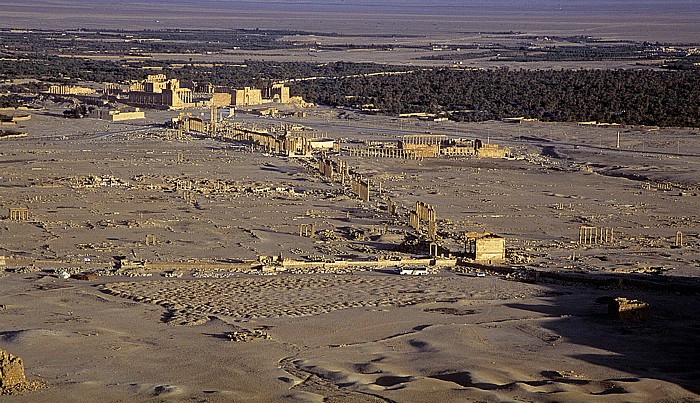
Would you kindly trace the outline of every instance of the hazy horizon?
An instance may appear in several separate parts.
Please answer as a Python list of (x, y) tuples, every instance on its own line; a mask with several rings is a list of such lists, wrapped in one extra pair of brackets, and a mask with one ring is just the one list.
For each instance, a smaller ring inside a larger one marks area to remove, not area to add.
[(475, 13), (480, 14), (503, 13), (564, 13), (585, 14), (602, 12), (619, 14), (658, 13), (684, 13), (700, 14), (700, 8), (695, 0), (613, 0), (609, 1), (597, 0), (584, 1), (578, 0), (490, 0), (486, 1), (468, 0), (459, 1), (441, 0), (384, 0), (380, 1), (364, 0), (220, 0), (197, 1), (193, 0), (89, 0), (78, 2), (63, 0), (36, 0), (29, 4), (18, 1), (0, 0), (0, 7), (16, 7), (22, 9), (38, 7), (64, 8), (69, 9), (98, 7), (145, 7), (152, 6), (161, 7), (165, 6), (201, 8), (218, 8), (227, 10), (258, 11), (360, 12), (366, 12), (452, 15), (456, 13)]
[(603, 1), (557, 0), (491, 0), (487, 1), (411, 0), (274, 0), (270, 1), (250, 0), (140, 0), (89, 0), (78, 2), (63, 0), (37, 0), (30, 3), (14, 0), (0, 0), (0, 28), (57, 29), (166, 29), (170, 28), (197, 29), (219, 28), (274, 29), (321, 32), (389, 34), (426, 34), (462, 32), (505, 31), (535, 32), (546, 34), (567, 32), (574, 35), (608, 36), (621, 39), (698, 42), (700, 36), (700, 8), (695, 0), (621, 0)]

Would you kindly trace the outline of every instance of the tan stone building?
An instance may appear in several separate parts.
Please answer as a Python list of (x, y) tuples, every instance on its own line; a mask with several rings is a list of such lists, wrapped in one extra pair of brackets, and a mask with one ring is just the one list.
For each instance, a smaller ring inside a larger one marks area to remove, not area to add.
[(231, 92), (232, 100), (232, 104), (236, 106), (249, 106), (262, 104), (262, 92), (260, 89), (256, 89), (249, 87), (244, 87), (244, 89), (236, 89)]
[(452, 139), (443, 141), (440, 151), (440, 155), (451, 156), (469, 156), (476, 155), (478, 146), (481, 142), (477, 140), (465, 139)]
[(198, 117), (194, 117), (190, 114), (180, 114), (179, 118), (173, 118), (173, 125), (182, 129), (187, 132), (193, 131), (202, 133), (207, 132), (208, 125), (204, 120)]
[(467, 248), (466, 252), (468, 257), (472, 258), (475, 262), (482, 262), (490, 264), (498, 263), (505, 261), (505, 238), (495, 234), (487, 233), (480, 234), (476, 233), (469, 233), (466, 235), (467, 241)]
[(409, 143), (402, 141), (398, 144), (400, 149), (410, 151), (415, 158), (433, 158), (438, 156), (440, 152), (440, 148), (439, 144), (421, 144)]
[[(193, 106), (193, 101), (192, 90), (185, 88), (181, 88), (179, 80), (175, 79), (168, 80), (164, 74), (159, 74), (155, 75), (149, 75), (147, 79), (140, 85), (134, 84), (130, 87), (129, 102), (133, 104), (139, 105), (159, 107), (166, 107), (170, 109), (181, 109)], [(142, 90), (130, 90), (133, 88), (142, 88)]]
[(476, 150), (470, 147), (456, 146), (448, 146), (440, 149), (440, 154), (447, 156), (471, 156), (476, 154)]
[(113, 122), (145, 118), (145, 113), (138, 108), (134, 108), (134, 110), (115, 110), (95, 109), (90, 113), (90, 117), (98, 119), (111, 121)]
[(219, 107), (226, 107), (232, 104), (232, 94), (227, 92), (214, 92), (210, 101), (210, 106)]
[(333, 150), (335, 146), (336, 142), (332, 139), (323, 138), (314, 139), (310, 140), (310, 145), (313, 151), (317, 151), (319, 150), (324, 151)]

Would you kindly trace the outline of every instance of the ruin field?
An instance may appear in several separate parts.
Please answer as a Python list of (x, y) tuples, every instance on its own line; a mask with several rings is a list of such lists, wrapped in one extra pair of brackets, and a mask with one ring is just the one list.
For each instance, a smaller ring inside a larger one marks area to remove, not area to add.
[[(16, 264), (27, 265), (44, 260), (88, 269), (112, 266), (116, 256), (156, 263), (207, 263), (239, 268), (266, 255), (307, 261), (399, 259), (429, 253), (425, 246), (410, 242), (409, 212), (419, 201), (434, 206), (443, 256), (458, 256), (464, 248), (459, 235), (466, 232), (493, 233), (506, 237), (509, 262), (545, 270), (567, 268), (571, 270), (654, 273), (670, 276), (696, 276), (699, 246), (698, 133), (691, 129), (657, 128), (538, 123), (511, 124), (496, 122), (474, 123), (440, 122), (367, 115), (319, 107), (308, 110), (307, 117), (262, 117), (243, 112), (233, 119), (250, 127), (269, 128), (295, 124), (313, 128), (313, 136), (332, 138), (344, 147), (360, 144), (393, 144), (406, 135), (443, 134), (456, 139), (478, 139), (510, 148), (512, 159), (453, 157), (409, 159), (352, 156), (345, 151), (331, 159), (344, 161), (354, 173), (371, 181), (370, 202), (360, 201), (345, 184), (322, 177), (316, 157), (281, 157), (252, 149), (248, 144), (223, 141), (162, 128), (162, 123), (178, 113), (150, 111), (147, 120), (109, 123), (94, 119), (75, 120), (55, 117), (63, 107), (52, 104), (21, 125), (27, 137), (2, 139), (0, 206), (3, 216), (1, 252)], [(607, 240), (580, 240), (581, 226), (611, 231)], [(9, 209), (28, 208), (27, 221), (9, 220)], [(301, 227), (313, 225), (317, 237), (299, 236)], [(395, 215), (388, 214), (388, 198), (397, 206)], [(682, 248), (675, 248), (678, 231), (682, 237)]]
[[(504, 122), (464, 123), (369, 115), (323, 107), (306, 108), (304, 117), (261, 117), (242, 107), (232, 121), (257, 129), (301, 124), (345, 147), (397, 142), (404, 135), (445, 135), (455, 139), (477, 140), (510, 148), (512, 158), (447, 157), (408, 159), (328, 154), (371, 183), (368, 203), (360, 200), (347, 185), (321, 175), (317, 157), (283, 157), (237, 142), (161, 127), (178, 112), (147, 111), (147, 119), (122, 123), (61, 117), (65, 106), (48, 102), (19, 126), (28, 136), (0, 139), (0, 251), (7, 267), (0, 275), (0, 348), (23, 358), (28, 379), (46, 382), (47, 388), (6, 398), (10, 401), (94, 400), (315, 401), (471, 401), (476, 400), (601, 401), (698, 400), (697, 274), (700, 267), (700, 137), (695, 129)], [(463, 234), (489, 232), (506, 238), (506, 263), (477, 265), (457, 260), (464, 252)], [(409, 214), (419, 201), (434, 207), (440, 249), (437, 259), (409, 226)], [(608, 316), (607, 297), (624, 297), (649, 303), (648, 318), (627, 320)], [(430, 269), (427, 276), (394, 275), (394, 267), (419, 261)], [(390, 215), (388, 199), (397, 210)]]
[[(700, 402), (700, 319), (697, 314), (700, 259), (700, 129), (596, 123), (545, 123), (521, 112), (483, 117), (480, 123), (448, 121), (448, 114), (482, 112), (470, 95), (451, 106), (399, 97), (401, 88), (390, 98), (415, 107), (383, 117), (381, 105), (359, 84), (355, 93), (331, 92), (335, 108), (310, 104), (326, 102), (320, 89), (297, 95), (294, 85), (430, 71), (617, 70), (670, 80), (650, 94), (624, 90), (622, 80), (611, 91), (593, 82), (576, 83), (641, 104), (617, 108), (602, 100), (579, 103), (600, 106), (599, 116), (555, 119), (671, 125), (659, 119), (667, 108), (695, 118), (697, 106), (677, 69), (697, 69), (700, 14), (692, 1), (589, 1), (585, 8), (575, 1), (511, 0), (474, 5), (462, 2), (308, 0), (302, 1), (130, 1), (0, 0), (0, 68), (4, 110), (0, 111), (0, 401), (401, 402), (543, 401), (548, 402)], [(527, 113), (563, 110), (562, 104), (540, 97)], [(615, 120), (632, 110), (648, 120)], [(95, 92), (112, 97), (102, 110)], [(123, 108), (126, 97), (146, 111)], [(677, 109), (668, 97), (687, 102)]]

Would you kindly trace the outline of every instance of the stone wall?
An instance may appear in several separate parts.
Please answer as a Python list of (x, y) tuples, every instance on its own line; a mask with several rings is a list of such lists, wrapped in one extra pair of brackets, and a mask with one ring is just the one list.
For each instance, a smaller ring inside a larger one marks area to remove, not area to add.
[(214, 92), (211, 99), (210, 104), (211, 106), (220, 107), (226, 107), (232, 104), (232, 97), (231, 93), (218, 92)]
[(8, 353), (0, 349), (0, 392), (13, 388), (26, 382), (23, 362), (21, 358)]
[(482, 144), (477, 151), (477, 156), (480, 158), (506, 158), (510, 157), (510, 150), (506, 147), (500, 147), (494, 144)]

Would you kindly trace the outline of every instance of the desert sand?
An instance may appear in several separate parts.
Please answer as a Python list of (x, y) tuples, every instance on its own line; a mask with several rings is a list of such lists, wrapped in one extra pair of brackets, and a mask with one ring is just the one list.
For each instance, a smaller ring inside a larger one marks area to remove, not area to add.
[[(375, 183), (369, 204), (360, 201), (344, 186), (322, 178), (313, 159), (279, 157), (237, 144), (162, 128), (177, 112), (147, 110), (145, 120), (121, 123), (62, 118), (67, 105), (47, 102), (16, 127), (28, 136), (0, 139), (0, 255), (6, 258), (0, 273), (0, 348), (23, 359), (27, 379), (44, 388), (1, 397), (7, 402), (164, 401), (240, 402), (487, 401), (601, 402), (700, 401), (700, 320), (697, 315), (700, 256), (700, 138), (698, 129), (583, 125), (572, 123), (439, 122), (368, 115), (322, 107), (309, 108), (306, 117), (268, 118), (239, 110), (233, 120), (253, 127), (300, 123), (343, 144), (395, 142), (403, 135), (433, 133), (509, 146), (514, 159), (449, 158), (412, 160), (341, 156), (354, 170)], [(612, 41), (697, 41), (697, 11), (663, 7), (652, 13), (618, 2), (616, 13), (572, 14), (570, 9), (523, 13), (487, 9), (468, 13), (373, 13), (361, 7), (348, 14), (325, 9), (273, 10), (166, 7), (85, 3), (0, 1), (1, 26), (10, 29), (96, 28), (107, 29), (226, 28), (302, 29), (312, 34), (288, 37), (310, 44), (369, 43), (428, 45), (432, 43), (503, 41), (498, 31), (523, 31), (522, 35), (588, 35)], [(506, 238), (507, 262), (490, 266), (459, 266), (448, 256), (423, 276), (400, 276), (391, 270), (403, 260), (424, 258), (428, 251), (401, 247), (411, 234), (406, 213), (419, 200), (434, 205), (447, 254), (460, 254), (464, 245), (447, 237), (469, 231), (496, 233)], [(418, 59), (432, 51), (397, 49), (389, 51), (368, 50), (328, 52), (239, 51), (224, 55), (190, 54), (194, 61), (291, 60), (325, 62), (340, 60), (427, 65), (447, 63)], [(625, 320), (609, 315), (606, 298), (619, 296), (642, 301), (650, 305), (648, 318)], [(624, 62), (527, 64), (527, 68), (648, 68)], [(581, 225), (615, 229), (614, 242), (579, 244)], [(297, 264), (284, 270), (262, 271), (261, 257), (282, 257)], [(28, 221), (9, 220), (9, 208), (29, 208)], [(316, 238), (299, 236), (301, 224), (316, 226)], [(387, 214), (386, 196), (397, 202), (399, 215)], [(502, 67), (498, 61), (480, 60), (470, 67)], [(118, 260), (135, 264), (117, 270)], [(350, 260), (347, 266), (323, 263)], [(182, 56), (155, 54), (154, 59)]]
[[(243, 146), (187, 136), (178, 140), (171, 131), (150, 126), (168, 119), (172, 112), (154, 112), (137, 124), (54, 118), (61, 105), (50, 106), (24, 123), (28, 137), (2, 140), (2, 209), (22, 204), (30, 209), (30, 222), (3, 221), (1, 231), (8, 268), (2, 275), (0, 348), (24, 358), (28, 379), (44, 382), (47, 388), (3, 398), (9, 401), (417, 401), (697, 401), (697, 295), (639, 288), (541, 281), (535, 284), (510, 281), (494, 270), (486, 277), (475, 277), (469, 268), (432, 268), (430, 276), (408, 277), (359, 265), (338, 272), (303, 267), (269, 276), (252, 269), (259, 254), (299, 259), (340, 257), (359, 261), (379, 256), (411, 256), (394, 250), (408, 228), (403, 220), (387, 217), (378, 194), (369, 205), (347, 195), (338, 184), (322, 180), (315, 169), (302, 160), (265, 155)], [(698, 237), (697, 134), (691, 129), (619, 128), (533, 123), (528, 124), (429, 122), (358, 114), (349, 119), (330, 108), (315, 108), (306, 117), (284, 122), (303, 123), (336, 138), (385, 141), (404, 134), (431, 132), (484, 139), (511, 147), (517, 157), (511, 161), (467, 158), (411, 160), (347, 157), (347, 161), (367, 176), (383, 184), (383, 195), (393, 197), (404, 210), (420, 199), (435, 205), (442, 228), (453, 231), (489, 231), (506, 236), (511, 263), (541, 270), (566, 270), (593, 273), (658, 273), (652, 276), (695, 282), (700, 242)], [(650, 319), (629, 322), (611, 318), (597, 298), (613, 296), (639, 299), (652, 305)], [(616, 243), (578, 246), (578, 226), (584, 223), (617, 228)], [(152, 268), (113, 271), (114, 255), (147, 260)], [(315, 223), (317, 231), (334, 231), (337, 236), (321, 239), (299, 237), (300, 223)], [(193, 180), (197, 190), (192, 201), (175, 190), (177, 179)], [(234, 119), (261, 126), (277, 121), (241, 113)], [(98, 273), (86, 280), (57, 278), (60, 271)], [(389, 229), (384, 236), (353, 239), (357, 231), (369, 234), (383, 224)], [(676, 230), (685, 233), (683, 248), (673, 249)], [(148, 234), (157, 236), (156, 246), (144, 243)], [(621, 130), (621, 148), (616, 148), (616, 131)], [(109, 179), (95, 185), (90, 176)]]
[[(5, 397), (6, 401), (163, 401), (322, 401), (501, 401), (505, 400), (552, 401), (691, 401), (696, 399), (697, 339), (693, 298), (627, 290), (626, 294), (652, 303), (654, 317), (646, 322), (623, 323), (606, 317), (604, 305), (596, 304), (594, 299), (617, 291), (555, 285), (529, 285), (504, 281), (496, 277), (480, 278), (451, 275), (423, 278), (401, 278), (391, 275), (288, 276), (215, 280), (150, 280), (101, 284), (103, 280), (84, 282), (28, 275), (3, 277), (2, 301), (13, 301), (3, 307), (2, 347), (24, 356), (29, 378), (46, 380), (50, 387), (18, 396)], [(248, 335), (232, 342), (231, 333)], [(190, 321), (181, 321), (183, 311)]]

